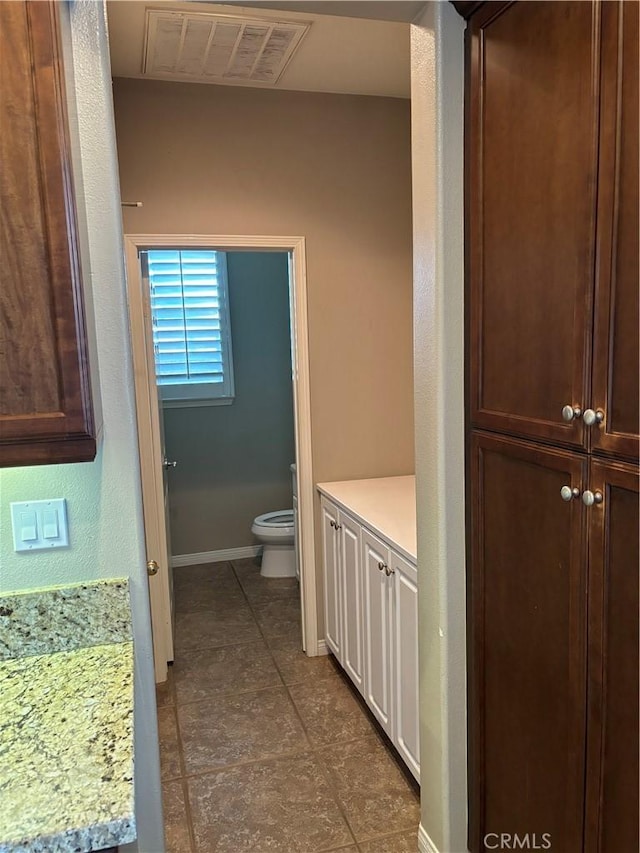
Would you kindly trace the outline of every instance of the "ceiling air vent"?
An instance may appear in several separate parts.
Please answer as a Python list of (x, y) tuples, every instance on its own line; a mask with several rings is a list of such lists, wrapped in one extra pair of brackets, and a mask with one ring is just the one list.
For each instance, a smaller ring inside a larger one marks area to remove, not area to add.
[(202, 82), (275, 85), (310, 25), (296, 22), (284, 22), (199, 13), (192, 13), (147, 9), (143, 74), (157, 78)]

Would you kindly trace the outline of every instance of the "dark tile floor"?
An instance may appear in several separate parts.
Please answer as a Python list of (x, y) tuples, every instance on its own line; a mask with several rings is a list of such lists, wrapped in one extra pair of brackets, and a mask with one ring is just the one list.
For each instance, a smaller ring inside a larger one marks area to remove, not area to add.
[(296, 579), (264, 579), (254, 559), (175, 570), (176, 658), (168, 682), (157, 690), (167, 853), (315, 853), (338, 850), (349, 853), (416, 853), (419, 815), (419, 793), (377, 727), (365, 705), (331, 657), (307, 658), (300, 649), (300, 604)]

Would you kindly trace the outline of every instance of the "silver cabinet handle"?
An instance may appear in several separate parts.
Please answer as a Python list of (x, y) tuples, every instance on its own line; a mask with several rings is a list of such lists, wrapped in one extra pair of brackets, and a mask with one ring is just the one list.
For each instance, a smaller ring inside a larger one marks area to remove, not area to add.
[(395, 570), (393, 568), (389, 568), (386, 564), (385, 566), (385, 572), (387, 577), (388, 577), (393, 574), (395, 574)]
[(580, 407), (567, 404), (562, 409), (562, 417), (564, 421), (569, 422), (573, 421), (574, 419), (578, 419), (582, 415), (582, 411)]
[(589, 490), (585, 490), (582, 495), (582, 501), (585, 506), (589, 507), (595, 504), (601, 504), (603, 501), (603, 494), (599, 491), (593, 492)]
[(562, 500), (567, 502), (571, 500), (580, 496), (580, 490), (576, 487), (572, 487), (568, 485), (565, 485), (561, 487), (560, 493)]
[(177, 461), (169, 461), (166, 456), (165, 458), (164, 456), (163, 462), (163, 466), (165, 470), (172, 468), (175, 468), (177, 465)]
[(385, 570), (387, 568), (385, 563), (381, 561), (379, 562), (378, 563), (378, 569), (381, 571)]
[(590, 409), (585, 410), (583, 416), (583, 421), (587, 426), (591, 426), (597, 423), (598, 424), (602, 423), (604, 419), (604, 412), (600, 410), (595, 410), (588, 408)]

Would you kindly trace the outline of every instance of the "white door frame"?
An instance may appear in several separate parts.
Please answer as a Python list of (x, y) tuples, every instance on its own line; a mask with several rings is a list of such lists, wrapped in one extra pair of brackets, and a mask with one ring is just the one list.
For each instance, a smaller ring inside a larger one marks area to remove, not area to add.
[[(139, 259), (140, 249), (159, 247), (188, 247), (209, 248), (225, 251), (250, 250), (291, 252), (289, 299), (290, 304), (295, 443), (296, 449), (302, 618), (302, 641), (304, 650), (311, 656), (326, 653), (323, 642), (319, 644), (317, 611), (318, 599), (315, 559), (314, 491), (312, 459), (306, 266), (305, 237), (171, 234), (129, 234), (124, 236), (136, 384), (136, 404), (138, 412), (138, 430), (141, 448), (148, 448), (141, 456), (142, 481), (154, 484), (158, 473), (148, 469), (156, 465), (151, 450), (159, 439), (159, 426), (147, 411), (157, 409), (150, 401), (151, 388), (150, 375), (146, 359), (138, 358), (139, 365), (135, 365), (135, 354), (148, 352), (150, 327), (145, 321), (144, 305), (145, 301)], [(152, 621), (155, 632), (157, 622), (162, 632), (170, 607), (167, 575), (164, 591), (153, 596), (154, 583), (150, 584), (151, 608), (165, 615)], [(157, 518), (150, 523), (159, 523)]]

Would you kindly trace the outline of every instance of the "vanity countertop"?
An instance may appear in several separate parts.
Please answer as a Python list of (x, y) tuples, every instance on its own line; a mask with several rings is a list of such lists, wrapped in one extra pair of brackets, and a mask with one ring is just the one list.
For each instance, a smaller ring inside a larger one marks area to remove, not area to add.
[(0, 596), (0, 853), (34, 853), (96, 851), (136, 839), (133, 785), (133, 649), (127, 581), (109, 581)]
[(416, 506), (415, 475), (324, 483), (317, 485), (318, 490), (392, 545), (415, 565), (417, 557)]

